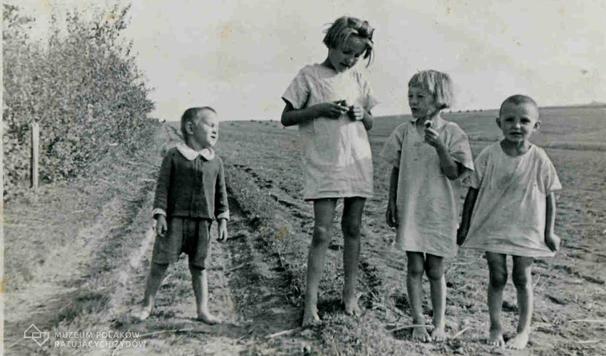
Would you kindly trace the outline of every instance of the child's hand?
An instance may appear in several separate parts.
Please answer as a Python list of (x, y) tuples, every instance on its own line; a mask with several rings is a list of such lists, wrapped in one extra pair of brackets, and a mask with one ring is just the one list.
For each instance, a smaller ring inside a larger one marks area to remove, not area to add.
[(388, 205), (386, 213), (386, 222), (389, 227), (397, 227), (398, 224), (397, 219), (397, 210), (395, 202), (394, 203), (391, 199), (388, 203)]
[(342, 100), (337, 102), (328, 102), (317, 104), (312, 107), (315, 112), (315, 117), (325, 117), (329, 118), (338, 119), (342, 115), (349, 111), (349, 107), (344, 104)]
[(554, 233), (545, 233), (545, 242), (549, 249), (554, 252), (559, 250), (561, 240), (559, 236)]
[(167, 226), (166, 217), (163, 215), (157, 215), (156, 222), (156, 232), (158, 236), (163, 237), (164, 237), (167, 230)]
[(217, 240), (223, 242), (227, 240), (228, 239), (227, 224), (227, 220), (225, 219), (219, 219), (218, 235)]
[(349, 117), (353, 120), (360, 121), (364, 119), (364, 115), (365, 115), (364, 109), (360, 106), (356, 104), (355, 104), (351, 106), (350, 105), (348, 113)]
[(438, 132), (430, 127), (426, 127), (424, 131), (425, 132), (425, 136), (424, 138), (426, 143), (427, 143), (435, 148), (439, 148), (443, 146), (444, 146), (444, 144), (441, 139)]

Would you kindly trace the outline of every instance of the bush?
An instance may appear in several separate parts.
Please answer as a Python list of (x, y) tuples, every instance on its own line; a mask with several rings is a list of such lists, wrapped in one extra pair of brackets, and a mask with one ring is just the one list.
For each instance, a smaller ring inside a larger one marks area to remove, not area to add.
[(127, 26), (126, 16), (130, 7), (121, 8), (117, 6), (96, 15), (93, 20), (84, 20), (78, 12), (68, 12), (64, 25), (53, 20), (47, 44), (36, 43), (29, 38), (27, 34), (34, 20), (20, 15), (17, 7), (5, 4), (3, 15), (3, 53), (4, 99), (3, 106), (4, 128), (3, 133), (5, 198), (28, 177), (29, 137), (29, 124), (34, 121), (40, 123), (40, 179), (49, 182), (75, 176), (83, 172), (90, 164), (103, 156), (111, 146), (123, 145), (128, 149), (137, 149), (136, 133), (153, 122), (146, 117), (154, 107), (148, 97), (149, 92), (135, 63), (135, 56), (131, 54), (132, 43), (121, 39), (120, 34)]

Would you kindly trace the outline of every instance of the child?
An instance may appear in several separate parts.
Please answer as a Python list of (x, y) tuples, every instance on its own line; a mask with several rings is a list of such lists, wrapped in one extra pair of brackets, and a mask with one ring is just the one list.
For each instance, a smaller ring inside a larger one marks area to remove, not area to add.
[[(472, 156), (467, 136), (457, 124), (448, 122), (441, 118), (440, 111), (451, 106), (453, 96), (451, 80), (447, 74), (432, 70), (416, 73), (408, 82), (408, 97), (413, 119), (398, 126), (387, 140), (381, 154), (393, 167), (391, 172), (388, 205), (386, 216), (387, 224), (392, 227), (397, 226), (396, 247), (407, 252), (407, 289), (414, 325), (412, 339), (424, 341), (445, 341), (445, 320), (446, 284), (444, 274), (444, 257), (453, 257), (456, 253), (456, 232), (458, 220), (458, 197), (452, 182), (466, 172), (473, 170)], [(424, 271), (429, 279), (433, 312), (433, 330), (430, 336), (427, 332), (422, 311), (422, 279)]]
[(215, 217), (219, 221), (218, 240), (223, 241), (227, 239), (227, 229), (226, 224), (229, 217), (227, 197), (222, 160), (217, 156), (212, 148), (218, 140), (219, 123), (215, 110), (210, 107), (199, 107), (186, 110), (181, 119), (181, 130), (186, 144), (180, 144), (168, 151), (163, 159), (157, 183), (153, 214), (156, 224), (157, 235), (153, 251), (150, 275), (148, 279), (142, 308), (136, 317), (141, 320), (146, 319), (150, 314), (154, 305), (154, 299), (169, 264), (177, 261), (181, 252), (187, 253), (196, 303), (197, 319), (209, 324), (214, 324), (220, 321), (209, 312), (207, 276), (205, 266), (210, 240), (210, 229), (212, 221)]
[(317, 310), (318, 290), (327, 248), (331, 239), (330, 231), (338, 198), (344, 198), (343, 216), (341, 222), (344, 239), (343, 255), (345, 278), (343, 297), (345, 312), (357, 316), (360, 312), (355, 293), (360, 247), (360, 232), (361, 218), (366, 198), (371, 197), (373, 192), (371, 151), (366, 131), (372, 129), (373, 119), (370, 109), (378, 103), (373, 96), (369, 85), (361, 73), (354, 67), (360, 57), (371, 60), (373, 48), (373, 28), (365, 21), (351, 17), (341, 17), (332, 24), (323, 40), (328, 49), (328, 55), (322, 63), (309, 65), (302, 68), (282, 96), (285, 104), (281, 119), (283, 126), (298, 125), (303, 145), (304, 199), (313, 202), (314, 212), (314, 230), (308, 258), (307, 283), (303, 321), (304, 325), (319, 321)]
[(489, 269), (488, 303), (490, 319), (490, 333), (488, 343), (497, 346), (504, 346), (503, 332), (500, 317), (503, 290), (507, 280), (506, 255), (513, 255), (512, 279), (516, 288), (519, 312), (519, 322), (516, 336), (507, 342), (509, 348), (520, 349), (525, 347), (529, 338), (533, 298), (531, 271), (533, 258), (552, 256), (559, 247), (560, 238), (554, 234), (555, 211), (556, 206), (553, 192), (562, 188), (554, 167), (544, 150), (528, 141), (532, 134), (540, 127), (538, 106), (529, 96), (515, 95), (506, 99), (501, 106), (497, 123), (504, 136), (502, 140), (487, 147), (480, 153), (475, 162), (476, 172), (465, 179), (469, 189), (464, 205), (462, 221), (458, 236), (457, 243), (472, 248), (485, 250)]

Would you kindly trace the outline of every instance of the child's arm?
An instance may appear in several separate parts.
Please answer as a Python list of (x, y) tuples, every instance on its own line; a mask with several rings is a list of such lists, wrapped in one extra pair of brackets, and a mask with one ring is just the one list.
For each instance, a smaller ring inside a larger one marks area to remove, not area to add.
[(388, 204), (386, 214), (386, 219), (387, 225), (391, 227), (395, 227), (398, 225), (397, 216), (396, 202), (397, 194), (397, 190), (399, 171), (399, 167), (394, 166), (391, 173), (390, 178), (389, 194), (388, 199)]
[(437, 155), (438, 153), (440, 163), (440, 167), (442, 171), (448, 178), (452, 180), (456, 179), (463, 173), (464, 169), (460, 164), (453, 159), (448, 150), (448, 149), (440, 137), (438, 132), (433, 129), (429, 127), (425, 129), (425, 141), (436, 149)]
[(553, 191), (546, 196), (546, 210), (545, 235), (545, 242), (548, 247), (551, 251), (558, 251), (560, 243), (560, 239), (554, 232), (555, 219), (556, 211), (556, 199)]
[(320, 117), (324, 117), (336, 119), (348, 111), (349, 107), (332, 102), (327, 102), (314, 105), (300, 109), (294, 109), (290, 102), (287, 101), (281, 116), (281, 121), (282, 125), (287, 126), (297, 125)]
[(351, 112), (350, 114), (353, 120), (362, 121), (366, 130), (368, 131), (372, 129), (374, 123), (374, 119), (371, 112), (366, 110), (362, 107), (354, 104), (351, 108)]
[(462, 220), (458, 230), (457, 231), (457, 244), (462, 245), (466, 238), (469, 228), (473, 210), (477, 199), (478, 193), (478, 189), (469, 187), (463, 207), (462, 216)]
[(362, 120), (363, 123), (365, 128), (367, 131), (371, 130), (374, 124), (374, 117), (373, 117), (371, 112), (369, 111), (364, 110), (364, 117)]
[(218, 173), (215, 185), (215, 211), (216, 217), (218, 221), (218, 235), (217, 240), (222, 241), (227, 240), (228, 236), (227, 229), (227, 221), (229, 218), (229, 212), (228, 199), (225, 181), (224, 167), (222, 161), (220, 161), (219, 173)]
[(156, 218), (156, 231), (159, 236), (164, 236), (167, 229), (167, 224), (166, 219), (168, 200), (168, 193), (170, 185), (170, 179), (172, 167), (172, 154), (166, 154), (163, 159), (157, 181), (152, 215), (155, 220)]

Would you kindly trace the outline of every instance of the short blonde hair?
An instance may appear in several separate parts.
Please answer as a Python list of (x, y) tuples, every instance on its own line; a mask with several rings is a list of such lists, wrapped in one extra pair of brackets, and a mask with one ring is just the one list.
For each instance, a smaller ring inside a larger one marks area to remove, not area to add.
[(421, 71), (413, 75), (408, 84), (409, 87), (420, 87), (427, 91), (432, 95), (437, 108), (441, 110), (452, 106), (454, 100), (453, 87), (452, 82), (448, 74), (433, 70), (427, 70)]
[(364, 59), (368, 58), (368, 65), (370, 64), (373, 57), (373, 51), (374, 43), (372, 39), (373, 38), (374, 28), (366, 21), (354, 17), (342, 16), (333, 23), (326, 32), (323, 42), (328, 48), (337, 48), (347, 41), (348, 38), (353, 35), (365, 42), (366, 46), (364, 53)]
[(500, 107), (499, 112), (499, 118), (501, 115), (502, 111), (505, 104), (510, 103), (516, 105), (529, 104), (533, 106), (534, 106), (538, 113), (539, 109), (538, 106), (534, 99), (533, 99), (529, 96), (520, 94), (516, 94), (511, 96), (504, 100)]

